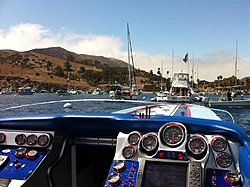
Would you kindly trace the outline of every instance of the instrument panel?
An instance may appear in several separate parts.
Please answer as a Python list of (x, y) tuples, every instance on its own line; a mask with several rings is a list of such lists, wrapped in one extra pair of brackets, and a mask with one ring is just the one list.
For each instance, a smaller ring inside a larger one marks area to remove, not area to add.
[[(198, 133), (189, 133), (189, 131), (184, 124), (177, 122), (169, 122), (161, 126), (157, 132), (150, 132), (142, 133), (137, 131), (133, 131), (127, 134), (120, 132), (117, 139), (117, 143), (116, 152), (110, 172), (105, 186), (143, 186), (146, 180), (146, 172), (151, 172), (155, 173), (160, 168), (166, 167), (171, 169), (172, 176), (175, 178), (176, 184), (181, 180), (179, 176), (185, 176), (184, 184), (185, 182), (187, 186), (206, 186), (202, 184), (209, 178), (211, 179), (207, 182), (212, 186), (216, 186), (219, 180), (222, 180), (222, 183), (228, 183), (230, 176), (234, 174), (237, 178), (240, 178), (237, 166), (238, 151), (233, 150), (238, 148), (238, 143), (234, 142), (219, 134), (211, 135)], [(150, 171), (146, 166), (150, 164), (151, 170), (154, 166), (156, 171)], [(182, 173), (173, 174), (181, 168), (184, 168)], [(135, 168), (127, 168), (128, 163), (135, 166)], [(217, 175), (221, 175), (222, 172), (224, 176), (220, 179)], [(166, 176), (161, 176), (173, 180)], [(132, 177), (126, 177), (130, 175)]]

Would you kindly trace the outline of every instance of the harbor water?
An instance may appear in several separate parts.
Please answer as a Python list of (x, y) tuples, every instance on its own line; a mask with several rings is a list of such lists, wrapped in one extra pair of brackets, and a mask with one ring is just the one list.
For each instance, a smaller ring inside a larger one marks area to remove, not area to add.
[[(109, 99), (109, 94), (98, 95), (84, 94), (65, 96), (61, 97), (54, 93), (35, 93), (32, 95), (22, 95), (18, 96), (8, 95), (0, 95), (0, 109), (1, 111), (0, 116), (8, 116), (29, 114), (52, 113), (62, 113), (67, 112), (63, 106), (66, 102), (60, 102), (58, 103), (54, 101), (62, 101), (66, 100), (67, 102), (72, 103), (72, 108), (66, 109), (72, 112), (97, 112), (108, 113), (134, 106), (138, 106), (140, 103), (114, 102), (98, 102), (98, 98), (99, 99)], [(250, 108), (226, 108), (226, 110), (232, 114), (236, 123), (241, 126), (250, 138)], [(139, 101), (148, 101), (156, 95), (154, 94), (141, 94), (139, 97)], [(218, 99), (219, 95), (209, 95), (209, 99), (210, 98), (214, 100)], [(90, 102), (83, 102), (85, 103), (78, 104), (77, 100), (90, 100)], [(7, 108), (11, 108), (7, 110), (2, 110)], [(97, 102), (91, 102), (92, 101), (97, 100)], [(70, 102), (74, 100), (77, 102)], [(249, 95), (244, 97), (250, 97)], [(13, 109), (10, 107), (14, 107)]]

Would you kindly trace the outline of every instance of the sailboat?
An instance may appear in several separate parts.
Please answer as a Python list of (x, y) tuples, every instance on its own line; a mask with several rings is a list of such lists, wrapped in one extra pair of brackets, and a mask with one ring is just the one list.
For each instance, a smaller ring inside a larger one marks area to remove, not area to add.
[[(137, 84), (136, 83), (136, 75), (134, 65), (134, 63), (132, 51), (132, 46), (130, 38), (129, 25), (127, 22), (127, 31), (128, 49), (128, 65), (129, 79), (129, 83), (128, 87), (123, 87), (123, 90), (121, 94), (121, 98), (127, 100), (137, 100), (138, 98), (139, 93)], [(132, 62), (132, 66), (131, 64)], [(133, 77), (133, 81), (132, 79)]]
[(236, 39), (236, 52), (235, 71), (235, 85), (229, 88), (228, 87), (227, 95), (227, 99), (224, 98), (223, 95), (216, 101), (210, 100), (208, 104), (208, 106), (213, 107), (220, 107), (237, 108), (249, 108), (250, 106), (250, 99), (248, 98), (244, 98), (243, 92), (241, 86), (237, 85), (237, 70), (238, 70), (237, 66), (238, 48), (238, 43)]

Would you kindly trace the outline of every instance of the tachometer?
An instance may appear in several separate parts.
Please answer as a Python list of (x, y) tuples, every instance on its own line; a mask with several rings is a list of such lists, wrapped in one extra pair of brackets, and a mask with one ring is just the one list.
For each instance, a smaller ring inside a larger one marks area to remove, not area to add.
[(214, 150), (218, 152), (223, 151), (226, 149), (227, 145), (227, 144), (226, 140), (222, 137), (214, 137), (211, 142), (211, 145), (213, 149)]
[(183, 125), (179, 123), (173, 122), (175, 123), (169, 123), (163, 126), (160, 130), (160, 137), (162, 141), (162, 143), (170, 147), (176, 147), (183, 143), (185, 136), (185, 131)]
[(201, 159), (205, 156), (207, 149), (207, 144), (205, 140), (202, 136), (200, 136), (196, 135), (198, 136), (193, 136), (188, 140), (187, 147), (187, 151), (189, 154), (191, 156), (196, 159)]
[(141, 140), (140, 144), (140, 148), (141, 152), (142, 152), (150, 156), (152, 155), (157, 151), (158, 147), (158, 139), (156, 135), (152, 133), (150, 133), (143, 136), (143, 138)]

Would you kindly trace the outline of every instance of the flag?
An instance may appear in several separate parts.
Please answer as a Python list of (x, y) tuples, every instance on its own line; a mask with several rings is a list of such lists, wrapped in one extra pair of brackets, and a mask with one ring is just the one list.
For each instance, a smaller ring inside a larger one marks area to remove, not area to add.
[(184, 62), (186, 63), (188, 60), (188, 52), (183, 59)]

